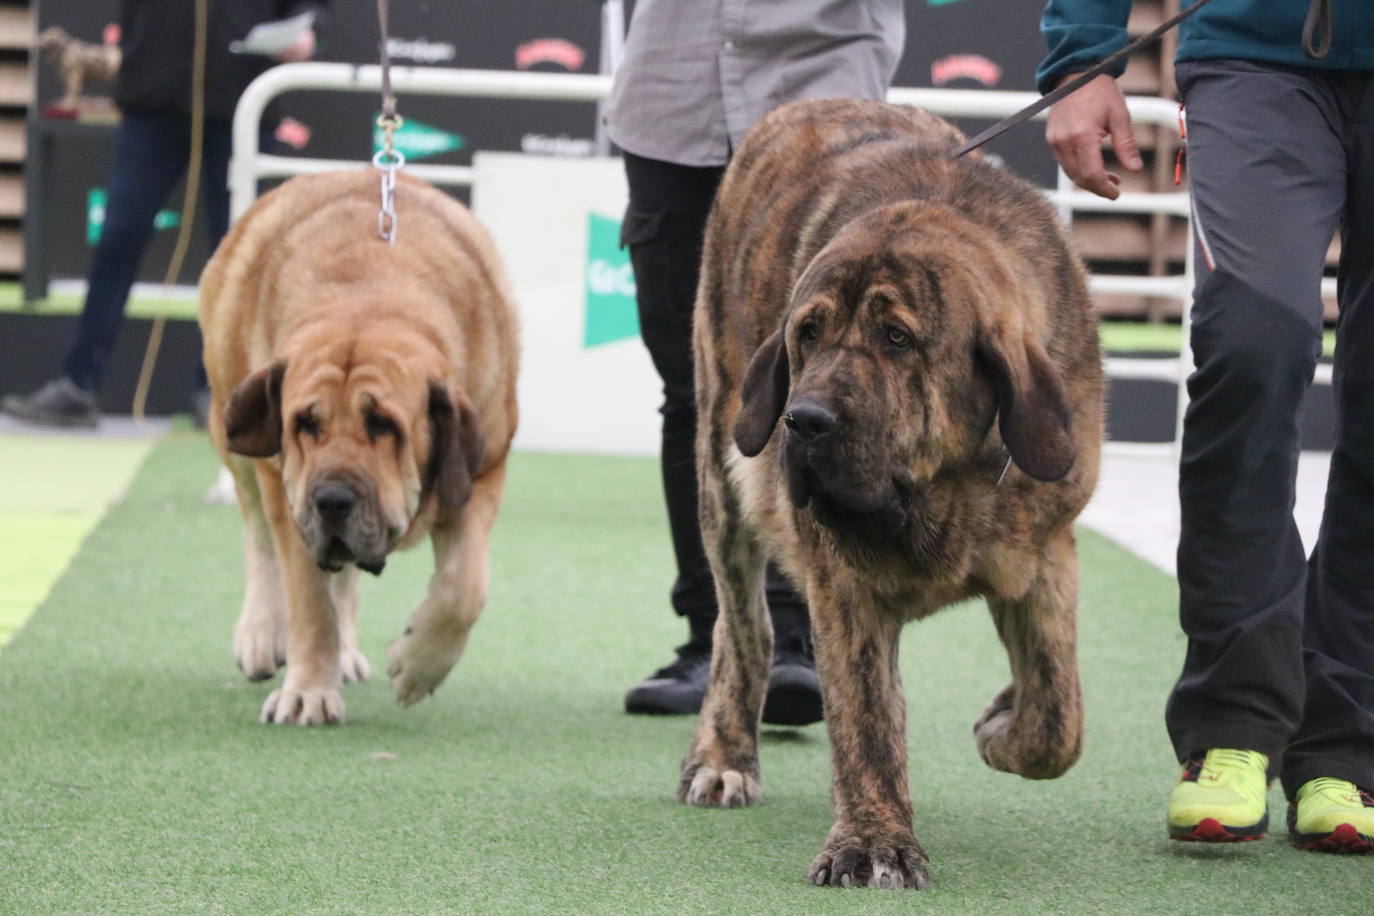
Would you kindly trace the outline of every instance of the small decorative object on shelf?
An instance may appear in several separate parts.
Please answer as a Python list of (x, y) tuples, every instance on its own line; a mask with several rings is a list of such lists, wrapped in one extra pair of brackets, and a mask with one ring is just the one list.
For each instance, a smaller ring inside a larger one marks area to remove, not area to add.
[(38, 46), (48, 60), (53, 61), (59, 69), (64, 87), (64, 95), (56, 102), (41, 109), (43, 117), (70, 119), (86, 122), (114, 122), (120, 116), (111, 99), (105, 96), (85, 96), (82, 91), (87, 81), (112, 81), (118, 73), (122, 54), (116, 40), (101, 44), (75, 39), (59, 27), (53, 26), (43, 30), (38, 37)]

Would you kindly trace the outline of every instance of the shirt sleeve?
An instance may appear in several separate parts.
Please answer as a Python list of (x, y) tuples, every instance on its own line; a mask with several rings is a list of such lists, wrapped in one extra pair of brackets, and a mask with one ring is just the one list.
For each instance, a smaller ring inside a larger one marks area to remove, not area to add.
[[(1048, 53), (1036, 72), (1036, 88), (1042, 93), (1048, 92), (1066, 76), (1084, 71), (1127, 45), (1129, 38), (1126, 26), (1132, 0), (1049, 0), (1040, 21), (1041, 32), (1046, 42)], [(1124, 72), (1126, 65), (1122, 60), (1108, 71), (1114, 78)]]

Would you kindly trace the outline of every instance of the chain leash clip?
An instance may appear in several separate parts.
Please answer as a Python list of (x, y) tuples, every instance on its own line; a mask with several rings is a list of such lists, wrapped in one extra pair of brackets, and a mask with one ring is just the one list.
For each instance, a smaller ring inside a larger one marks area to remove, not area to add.
[(379, 61), (381, 73), (381, 95), (382, 109), (376, 123), (383, 135), (381, 146), (373, 156), (372, 163), (381, 173), (381, 204), (378, 214), (378, 235), (390, 244), (395, 245), (398, 221), (395, 205), (396, 172), (404, 165), (405, 157), (394, 145), (394, 133), (404, 122), (396, 110), (396, 99), (391, 87), (388, 19), (389, 15), (389, 0), (377, 0), (379, 28)]
[(396, 112), (382, 113), (377, 120), (377, 125), (383, 133), (382, 147), (373, 155), (372, 165), (380, 171), (381, 206), (378, 213), (378, 236), (391, 244), (395, 244), (398, 222), (398, 216), (395, 209), (395, 189), (397, 172), (405, 163), (405, 157), (400, 151), (394, 148), (393, 137), (395, 130), (404, 122)]

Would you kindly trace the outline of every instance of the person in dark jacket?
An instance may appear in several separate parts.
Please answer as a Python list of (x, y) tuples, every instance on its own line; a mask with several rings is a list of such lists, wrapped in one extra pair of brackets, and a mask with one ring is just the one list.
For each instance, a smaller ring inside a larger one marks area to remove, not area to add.
[[(1190, 337), (1197, 367), (1189, 380), (1180, 469), (1181, 534), (1178, 553), (1181, 625), (1189, 640), (1183, 670), (1165, 709), (1168, 730), (1183, 772), (1168, 801), (1167, 831), (1180, 840), (1224, 841), (1262, 838), (1268, 826), (1267, 773), (1277, 773), (1287, 798), (1289, 839), (1300, 848), (1374, 852), (1374, 565), (1368, 558), (1374, 535), (1374, 340), (1374, 245), (1374, 5), (1364, 0), (1214, 0), (1181, 26), (1176, 75), (1185, 110), (1197, 264)], [(1298, 449), (1298, 411), (1320, 354), (1324, 312), (1319, 287), (1329, 244), (1339, 228), (1342, 244), (1334, 379), (1338, 425), (1320, 534), (1308, 558), (1292, 516)], [(1108, 139), (1126, 169), (1141, 168), (1122, 94), (1112, 75), (1103, 75), (1053, 107), (1046, 136), (1066, 174), (1082, 187), (1113, 199), (1120, 180), (1104, 166), (1102, 144)], [(1045, 92), (1125, 45), (1130, 0), (1050, 0), (1040, 22), (1050, 51), (1037, 74)]]
[[(60, 375), (29, 395), (7, 396), (0, 405), (6, 414), (40, 425), (94, 427), (99, 419), (98, 396), (142, 255), (151, 237), (155, 216), (186, 170), (190, 151), (195, 4), (187, 0), (122, 0), (119, 21), (122, 58), (114, 95), (121, 114), (110, 171), (104, 224), (88, 270), (86, 300)], [(204, 107), (205, 117), (200, 191), (209, 242), (212, 250), (227, 231), (229, 214), (227, 179), (233, 109), (247, 84), (277, 61), (304, 61), (315, 54), (314, 28), (274, 58), (230, 52), (230, 43), (241, 39), (258, 23), (326, 9), (329, 0), (208, 0)]]

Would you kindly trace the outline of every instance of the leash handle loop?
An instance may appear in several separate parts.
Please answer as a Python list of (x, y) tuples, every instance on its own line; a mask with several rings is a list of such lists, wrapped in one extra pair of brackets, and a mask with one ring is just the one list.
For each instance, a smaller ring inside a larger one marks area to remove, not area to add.
[[(1305, 55), (1311, 60), (1319, 60), (1325, 57), (1330, 50), (1333, 39), (1333, 17), (1331, 0), (1311, 0), (1302, 33), (1302, 47)], [(1321, 34), (1317, 36), (1319, 29)]]

